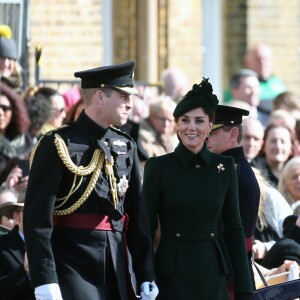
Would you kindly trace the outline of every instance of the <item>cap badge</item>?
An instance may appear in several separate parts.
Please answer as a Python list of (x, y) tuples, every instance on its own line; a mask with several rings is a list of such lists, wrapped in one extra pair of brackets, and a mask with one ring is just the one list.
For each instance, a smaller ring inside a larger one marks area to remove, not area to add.
[(125, 194), (127, 190), (129, 185), (128, 184), (128, 180), (127, 180), (125, 175), (123, 175), (123, 176), (120, 180), (120, 181), (117, 185), (118, 187), (119, 195), (122, 196)]
[(120, 147), (121, 147), (125, 146), (126, 148), (126, 143), (120, 140), (115, 140), (113, 143), (113, 145)]
[(219, 174), (220, 172), (225, 170), (225, 166), (224, 168), (223, 164), (219, 164), (217, 167), (218, 171)]

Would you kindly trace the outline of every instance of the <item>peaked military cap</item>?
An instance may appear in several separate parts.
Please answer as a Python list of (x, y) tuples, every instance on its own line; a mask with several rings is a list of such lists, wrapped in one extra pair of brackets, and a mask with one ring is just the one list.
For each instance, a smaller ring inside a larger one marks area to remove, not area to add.
[(226, 125), (237, 125), (242, 124), (243, 116), (247, 116), (249, 115), (249, 111), (235, 107), (233, 107), (225, 105), (218, 105), (217, 108), (213, 125), (212, 130), (214, 130), (225, 126)]
[(130, 61), (119, 64), (110, 65), (77, 72), (74, 73), (74, 77), (81, 78), (81, 88), (85, 89), (94, 88), (111, 88), (127, 94), (136, 94), (138, 93), (134, 85), (134, 79), (133, 81), (134, 73), (135, 61)]
[(196, 108), (203, 108), (209, 114), (215, 112), (218, 102), (217, 95), (213, 94), (213, 90), (212, 86), (208, 81), (209, 79), (204, 78), (200, 84), (194, 84), (192, 89), (184, 96), (182, 98), (174, 110), (173, 115), (175, 118), (180, 116), (187, 112)]

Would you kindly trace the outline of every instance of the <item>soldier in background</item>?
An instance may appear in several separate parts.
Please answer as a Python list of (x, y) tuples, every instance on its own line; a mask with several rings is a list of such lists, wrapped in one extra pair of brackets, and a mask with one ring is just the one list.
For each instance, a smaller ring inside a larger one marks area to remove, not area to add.
[(242, 120), (243, 116), (247, 116), (249, 112), (243, 109), (222, 105), (218, 105), (212, 130), (207, 141), (207, 145), (209, 150), (215, 153), (233, 157), (236, 167), (238, 182), (239, 205), (242, 222), (244, 229), (244, 233), (249, 262), (251, 267), (252, 247), (253, 236), (256, 224), (260, 197), (260, 191), (258, 183), (254, 173), (249, 163), (245, 157), (241, 144), (242, 134)]
[(34, 150), (26, 197), (24, 217), (25, 237), (30, 269), (30, 275), (37, 299), (42, 300), (48, 299), (123, 300), (135, 299), (140, 292), (142, 299), (154, 300), (159, 292), (154, 282), (152, 255), (153, 250), (146, 216), (144, 200), (142, 194), (136, 145), (129, 136), (111, 125), (120, 126), (124, 125), (132, 107), (131, 95), (136, 93), (133, 80), (133, 73), (135, 62), (131, 61), (122, 64), (102, 67), (75, 73), (75, 77), (81, 78), (81, 86), (85, 104), (85, 108), (76, 121), (64, 127), (49, 132), (41, 139)]

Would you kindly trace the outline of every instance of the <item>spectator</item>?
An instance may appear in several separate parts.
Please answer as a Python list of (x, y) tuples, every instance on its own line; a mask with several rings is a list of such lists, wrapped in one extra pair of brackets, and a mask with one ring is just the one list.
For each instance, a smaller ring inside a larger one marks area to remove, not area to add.
[(10, 232), (4, 235), (0, 236), (0, 281), (1, 299), (29, 300), (33, 300), (35, 299), (29, 276), (29, 270), (27, 257), (25, 249), (23, 226), (23, 211), (26, 188), (19, 193), (17, 202), (10, 202), (3, 206), (2, 207), (0, 213), (9, 218), (13, 218), (16, 225)]
[(252, 161), (252, 165), (261, 171), (266, 180), (272, 184), (273, 186), (277, 188), (280, 175), (283, 168), (285, 164), (293, 155), (293, 139), (292, 134), (289, 128), (278, 124), (270, 124), (265, 131), (264, 138), (264, 142), (261, 150), (259, 155)]
[(254, 70), (258, 75), (260, 83), (260, 100), (263, 101), (267, 100), (272, 101), (277, 95), (285, 90), (285, 86), (283, 82), (279, 77), (274, 74), (273, 63), (273, 54), (271, 49), (268, 45), (260, 43), (247, 50), (245, 57), (245, 66), (250, 69)]
[(11, 218), (6, 217), (5, 215), (1, 214), (1, 207), (7, 203), (16, 202), (17, 202), (17, 196), (14, 190), (9, 188), (4, 187), (6, 186), (1, 186), (0, 189), (0, 235), (8, 231), (13, 228), (15, 224), (13, 219)]
[(73, 106), (70, 107), (66, 115), (66, 117), (64, 121), (64, 124), (67, 124), (69, 122), (73, 122), (77, 120), (81, 112), (85, 107), (84, 101), (82, 97), (80, 100), (76, 102)]
[(50, 113), (50, 117), (46, 123), (43, 126), (41, 130), (41, 134), (44, 134), (49, 131), (58, 128), (62, 126), (65, 118), (66, 117), (65, 106), (65, 101), (63, 97), (58, 91), (54, 89), (49, 87), (44, 86), (42, 87), (35, 88), (33, 87), (29, 87), (26, 92), (26, 96), (33, 96), (38, 98), (43, 97), (48, 100), (51, 106)]
[(292, 207), (293, 210), (298, 203), (300, 199), (300, 157), (296, 156), (289, 160), (283, 167), (279, 178), (278, 189), (282, 194), (291, 207)]
[(62, 94), (63, 98), (64, 98), (65, 102), (66, 113), (68, 113), (69, 109), (75, 105), (82, 99), (82, 94), (79, 87), (73, 87), (69, 89)]
[(22, 92), (22, 84), (21, 67), (17, 61), (18, 56), (17, 53), (17, 49), (15, 40), (11, 36), (11, 30), (9, 26), (5, 25), (0, 25), (0, 74), (1, 82), (3, 82), (19, 94), (23, 93)]
[(179, 102), (183, 95), (185, 95), (188, 90), (188, 78), (186, 74), (180, 69), (178, 68), (171, 67), (166, 69), (162, 72), (160, 80), (163, 82), (163, 90), (165, 95), (170, 97), (177, 103)]
[[(272, 102), (275, 97), (280, 93), (285, 91), (285, 86), (283, 82), (279, 77), (274, 74), (273, 65), (273, 54), (271, 49), (268, 45), (262, 44), (258, 44), (248, 49), (245, 54), (245, 60), (244, 65), (245, 67), (254, 71), (257, 73), (260, 85), (260, 91), (259, 95), (260, 103), (260, 108), (265, 110), (269, 112), (272, 108)], [(224, 102), (228, 102), (232, 97), (228, 89), (227, 91), (226, 89), (224, 97)]]
[[(15, 158), (10, 159), (7, 164), (3, 171), (1, 172), (0, 177), (0, 183), (4, 184), (6, 186), (5, 187), (13, 189), (17, 192), (20, 192), (23, 188), (27, 186), (29, 169), (29, 160), (27, 159), (20, 159), (17, 157), (13, 157)], [(23, 169), (23, 164), (27, 165), (26, 166), (25, 165)]]
[(36, 144), (38, 140), (41, 135), (41, 131), (43, 127), (51, 117), (51, 104), (47, 98), (41, 94), (39, 95), (34, 95), (33, 91), (31, 96), (30, 97), (31, 92), (27, 91), (28, 95), (29, 96), (26, 96), (24, 100), (26, 105), (29, 116), (31, 122), (29, 127), (28, 132), (33, 140), (33, 143)]
[(294, 135), (295, 131), (296, 121), (294, 118), (288, 111), (280, 109), (279, 109), (271, 112), (270, 116), (269, 123), (268, 125), (275, 124), (287, 127)]
[(261, 194), (258, 213), (258, 217), (256, 222), (256, 226), (254, 234), (255, 242), (253, 246), (254, 259), (259, 260), (263, 259), (268, 251), (275, 243), (278, 239), (283, 237), (283, 223), (284, 219), (293, 213), (291, 208), (284, 197), (273, 187), (267, 182), (261, 174), (260, 171), (254, 168), (254, 171), (259, 184)]
[(286, 218), (283, 225), (284, 231), (284, 237), (278, 240), (274, 245), (268, 252), (262, 262), (262, 265), (267, 268), (273, 268), (281, 264), (286, 260), (295, 260), (300, 266), (300, 216), (293, 215)]
[(287, 91), (279, 94), (274, 98), (273, 105), (273, 111), (280, 110), (284, 110), (290, 113), (295, 120), (300, 120), (300, 97), (294, 93), (290, 92), (291, 91)]
[(138, 137), (140, 140), (143, 148), (147, 154), (147, 158), (155, 156), (159, 156), (168, 153), (172, 152), (176, 146), (174, 140), (174, 126), (175, 126), (173, 114), (176, 104), (171, 98), (167, 97), (161, 97), (151, 103), (150, 108), (149, 117), (146, 119), (140, 122), (139, 131), (139, 135)]
[(30, 121), (24, 100), (8, 86), (3, 83), (0, 83), (0, 131), (0, 174), (8, 162), (9, 158), (10, 159), (17, 156), (28, 156), (33, 146), (33, 142), (31, 138), (28, 133), (28, 129), (30, 125)]
[(243, 121), (242, 128), (242, 138), (241, 143), (243, 147), (244, 153), (246, 158), (250, 163), (251, 165), (251, 162), (259, 153), (263, 144), (264, 130), (264, 128), (259, 120), (249, 117)]
[(269, 117), (269, 112), (260, 109), (259, 105), (260, 101), (259, 95), (260, 87), (257, 74), (253, 70), (247, 69), (240, 69), (231, 76), (230, 83), (230, 89), (232, 97), (232, 101), (241, 101), (247, 103), (250, 107), (249, 113), (250, 117), (257, 118), (265, 126), (267, 125)]

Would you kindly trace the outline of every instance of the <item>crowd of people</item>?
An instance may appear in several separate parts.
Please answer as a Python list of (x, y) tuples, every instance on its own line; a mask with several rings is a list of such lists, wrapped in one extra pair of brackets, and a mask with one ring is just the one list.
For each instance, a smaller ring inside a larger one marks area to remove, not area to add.
[(188, 77), (181, 69), (167, 68), (161, 75), (163, 90), (145, 86), (135, 86), (133, 78), (134, 61), (77, 72), (73, 75), (81, 80), (81, 85), (62, 92), (50, 86), (22, 87), (21, 69), (18, 64), (16, 46), (8, 27), (0, 25), (0, 299), (39, 299), (133, 300), (140, 295), (143, 300), (191, 299), (242, 300), (252, 299), (256, 277), (252, 267), (255, 259), (264, 275), (280, 273), (300, 264), (300, 96), (286, 90), (283, 82), (272, 71), (272, 49), (261, 44), (249, 49), (245, 55), (245, 66), (233, 74), (224, 95), (224, 106), (220, 102), (209, 80), (204, 78), (201, 83), (189, 86)]

